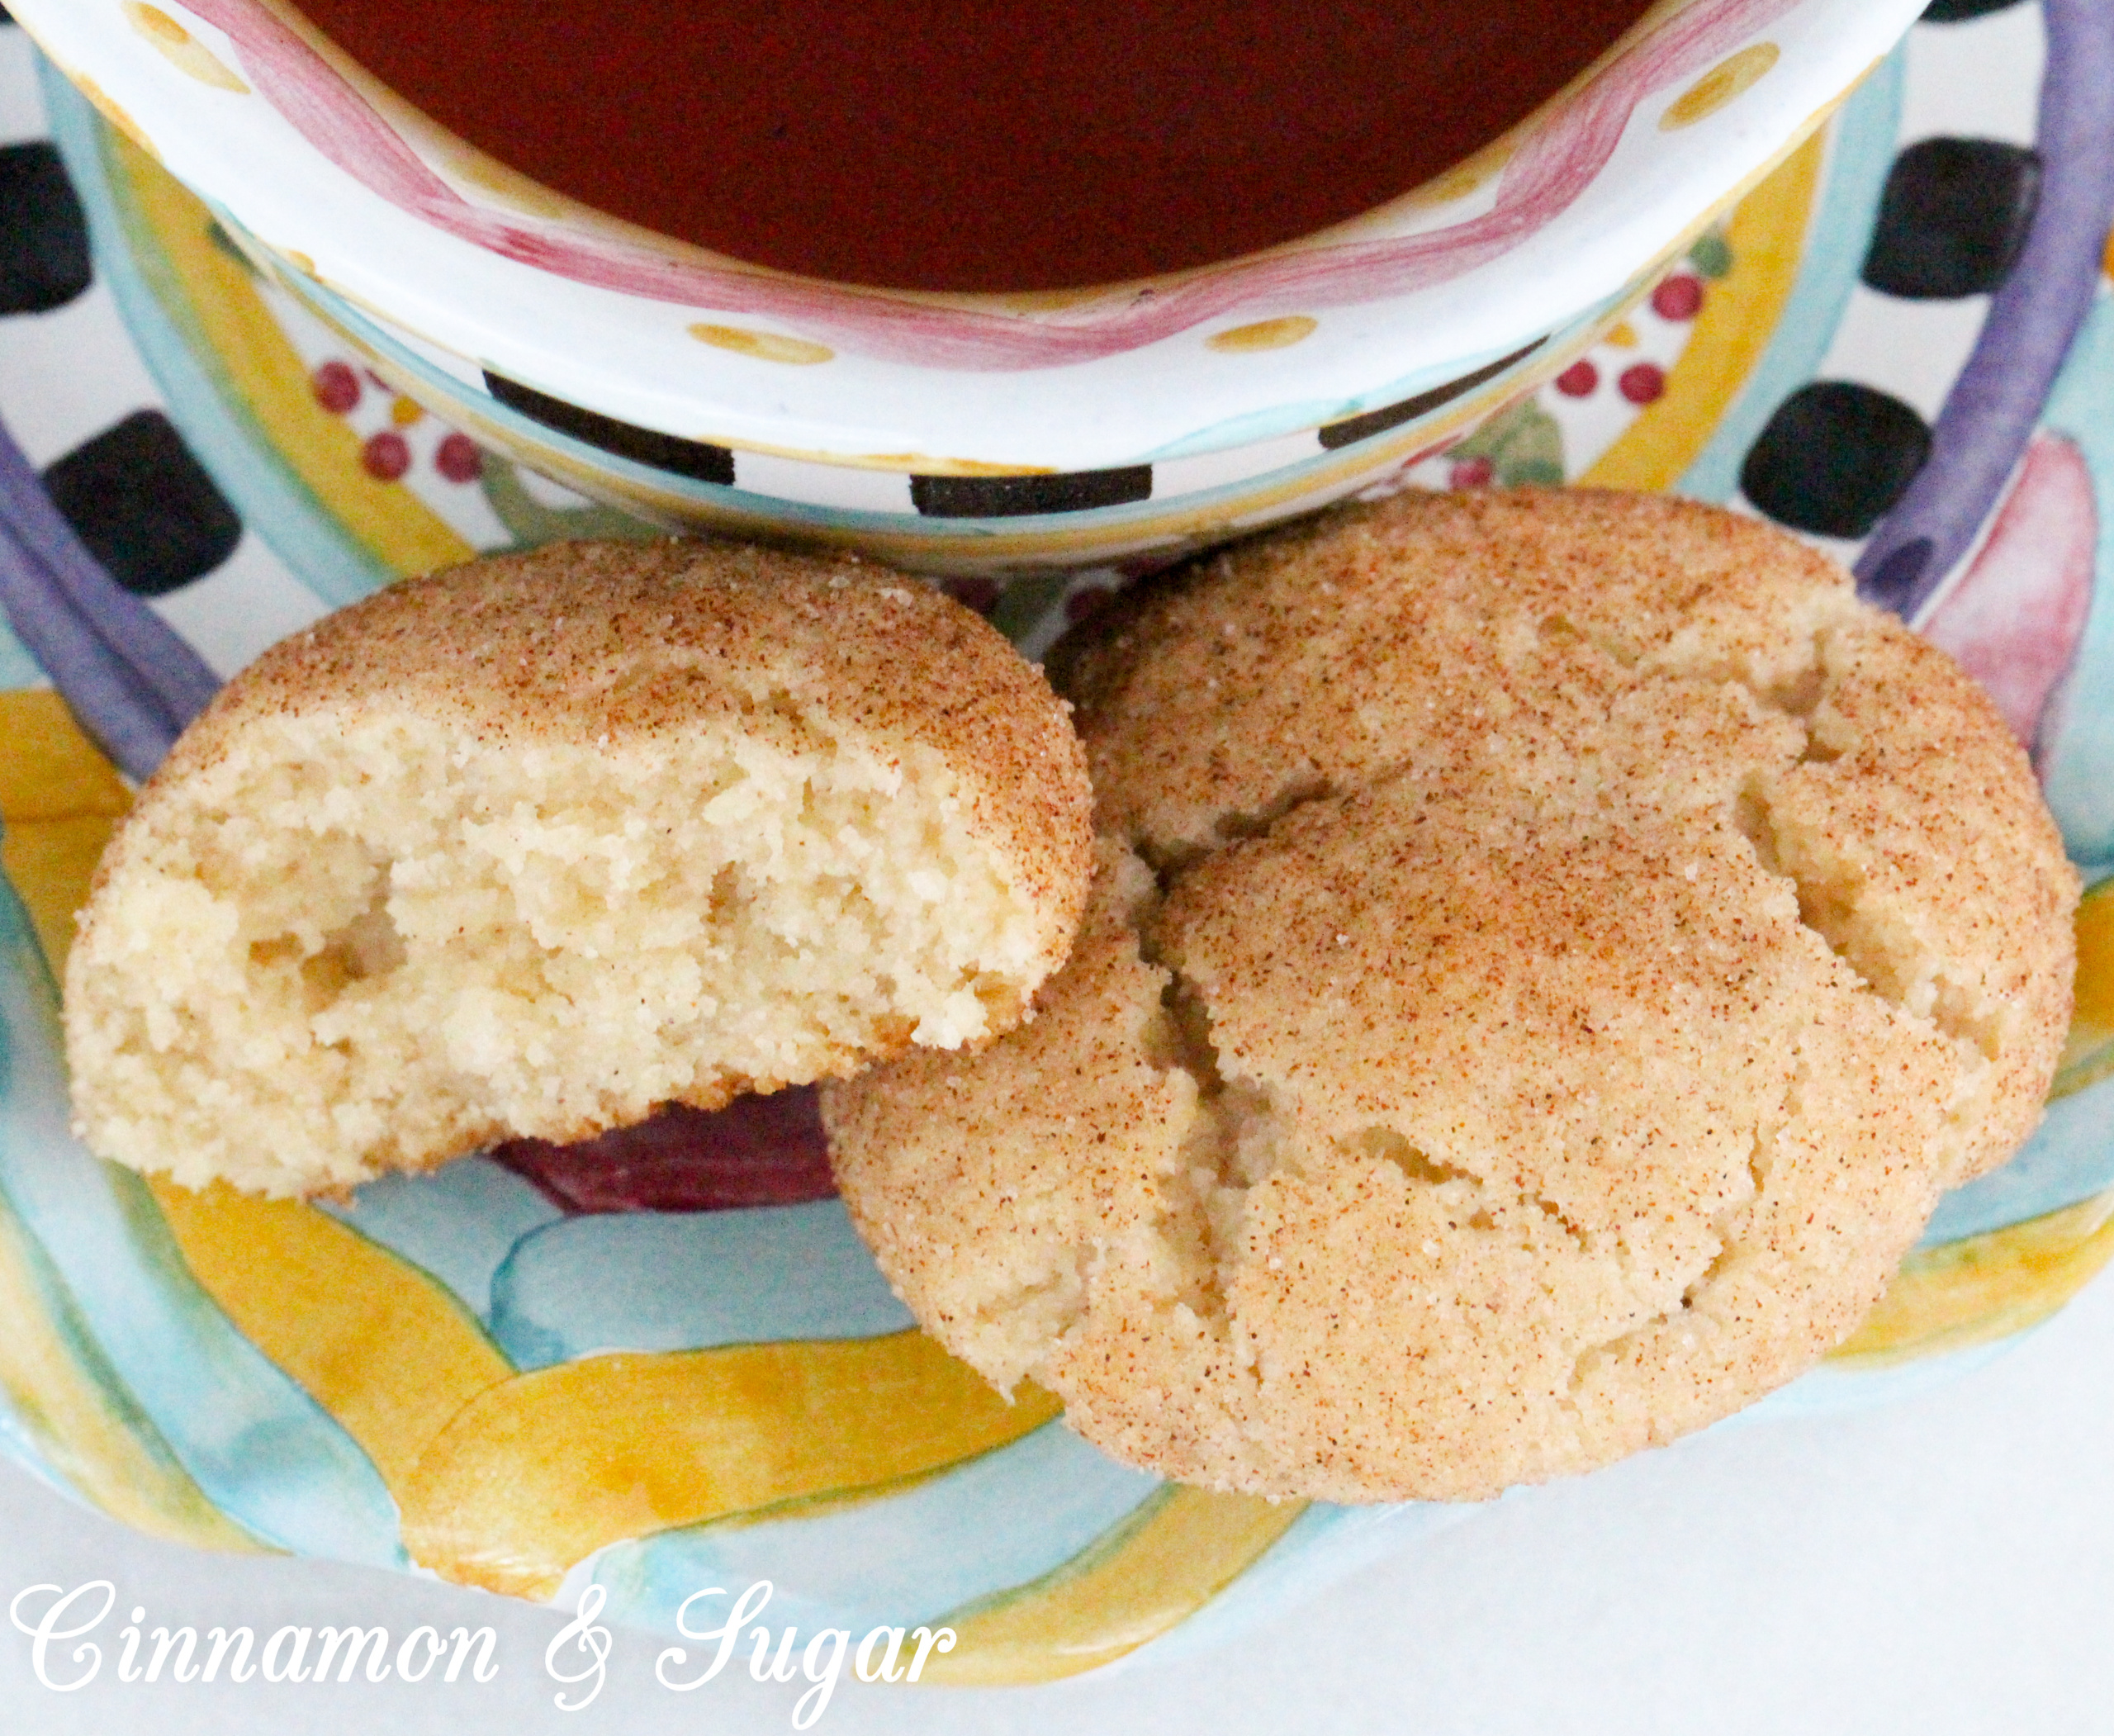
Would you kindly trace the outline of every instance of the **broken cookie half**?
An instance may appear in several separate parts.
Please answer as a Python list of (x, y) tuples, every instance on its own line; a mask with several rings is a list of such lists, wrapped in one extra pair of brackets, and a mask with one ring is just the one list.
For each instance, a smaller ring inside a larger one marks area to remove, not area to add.
[(1946, 658), (1851, 595), (1846, 574), (1788, 538), (1732, 515), (1642, 497), (1532, 494), (1358, 506), (1209, 559), (1098, 618), (1054, 659), (1087, 740), (1101, 835), (1096, 891), (1071, 962), (1043, 992), (1040, 1018), (974, 1056), (905, 1056), (824, 1093), (835, 1169), (856, 1221), (922, 1323), (1001, 1386), (1031, 1378), (1064, 1399), (1071, 1426), (1122, 1460), (1217, 1488), (1339, 1501), (1470, 1497), (1606, 1462), (1719, 1418), (1797, 1374), (1856, 1326), (1947, 1186), (2000, 1162), (2034, 1125), (2068, 1019), (2075, 880), (2022, 752), (1988, 701)]
[(1089, 798), (1077, 737), (1042, 678), (979, 618), (922, 583), (863, 563), (677, 542), (557, 545), (401, 584), (277, 646), (225, 689), (149, 782), (102, 865), (66, 973), (66, 1032), (78, 1131), (94, 1152), (137, 1168), (287, 1195), (345, 1188), (388, 1168), (422, 1168), (506, 1136), (576, 1141), (676, 1102), (713, 1108), (737, 1094), (834, 1075), (911, 1046), (974, 1046), (1012, 1027), (1068, 950), (1088, 886)]

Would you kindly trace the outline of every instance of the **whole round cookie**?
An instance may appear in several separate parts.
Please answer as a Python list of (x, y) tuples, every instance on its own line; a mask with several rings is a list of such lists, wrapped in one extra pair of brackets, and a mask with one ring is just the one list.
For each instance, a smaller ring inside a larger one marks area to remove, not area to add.
[(839, 1183), (884, 1270), (928, 1329), (1002, 1387), (1031, 1378), (1063, 1397), (1076, 1430), (1124, 1460), (1218, 1488), (1343, 1501), (1467, 1497), (1604, 1463), (1723, 1416), (1804, 1369), (1857, 1324), (1946, 1186), (2000, 1160), (2035, 1124), (2068, 1019), (2076, 882), (2023, 755), (1983, 694), (1945, 657), (1853, 596), (1846, 573), (1787, 537), (1732, 514), (1646, 496), (1403, 495), (1224, 552), (1125, 600), (1052, 658), (1059, 685), (1075, 700), (1096, 785), (1100, 864), (1085, 925), (1035, 1022), (974, 1056), (906, 1056), (825, 1093)]
[(925, 584), (876, 567), (723, 543), (555, 544), (397, 585), (278, 644), (229, 685), (172, 751), (104, 856), (68, 965), (64, 1017), (78, 1131), (97, 1154), (196, 1185), (214, 1178), (279, 1194), (349, 1186), (387, 1167), (420, 1168), (508, 1136), (576, 1141), (676, 1103), (715, 1108), (734, 1095), (841, 1073), (903, 1047), (980, 1043), (1013, 1024), (1065, 955), (1086, 896), (1091, 849), (1084, 761), (1063, 707), (1036, 671), (982, 619)]

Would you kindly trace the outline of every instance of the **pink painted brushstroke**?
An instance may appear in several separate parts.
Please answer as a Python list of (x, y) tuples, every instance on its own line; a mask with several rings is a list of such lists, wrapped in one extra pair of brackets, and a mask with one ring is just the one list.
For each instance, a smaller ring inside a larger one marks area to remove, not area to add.
[(1979, 553), (1918, 625), (1923, 634), (1953, 656), (1988, 691), (2020, 741), (2038, 754), (2060, 708), (2053, 703), (2072, 667), (2091, 605), (2098, 531), (2097, 505), (2091, 472), (2077, 445), (2062, 436), (2044, 434), (2035, 438)]
[(1013, 371), (1079, 363), (1141, 347), (1235, 311), (1258, 317), (1384, 299), (1458, 277), (1493, 259), (1548, 224), (1576, 200), (1611, 157), (1634, 110), (1646, 97), (1702, 72), (1800, 2), (1797, 0), (1699, 0), (1617, 58), (1520, 149), (1500, 176), (1493, 209), (1449, 228), (1405, 238), (1341, 244), (1219, 267), (1167, 287), (1134, 289), (1044, 315), (1021, 315), (950, 306), (680, 258), (505, 215), (471, 204), (429, 168), (328, 62), (282, 21), (246, 0), (187, 0), (188, 10), (230, 38), (253, 85), (328, 159), (395, 206), (458, 239), (561, 278), (655, 301), (772, 318), (843, 350), (889, 362), (966, 371)]

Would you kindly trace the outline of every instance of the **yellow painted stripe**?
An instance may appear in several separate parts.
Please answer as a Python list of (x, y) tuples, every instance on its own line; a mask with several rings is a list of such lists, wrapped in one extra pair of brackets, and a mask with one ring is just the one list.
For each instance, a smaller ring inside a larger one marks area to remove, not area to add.
[(2114, 1190), (2069, 1207), (1993, 1232), (1910, 1254), (1871, 1314), (1829, 1360), (1837, 1367), (1879, 1368), (1994, 1341), (2039, 1323), (2059, 1311), (2114, 1255)]
[(66, 956), (75, 933), (74, 916), (83, 903), (102, 855), (116, 822), (97, 814), (25, 823), (9, 822), (0, 841), (0, 864), (21, 900), (54, 978), (63, 980)]
[(872, 1340), (756, 1344), (686, 1352), (607, 1354), (528, 1373), (481, 1394), (435, 1440), (400, 1496), (405, 1544), (415, 1559), (453, 1581), (547, 1599), (571, 1566), (607, 1544), (822, 1496), (886, 1488), (1007, 1444), (1053, 1418), (1059, 1406), (1045, 1394), (1028, 1388), (1011, 1405), (922, 1333), (907, 1331)]
[(1727, 277), (1710, 286), (1686, 347), (1668, 372), (1663, 396), (1644, 409), (1615, 443), (1578, 480), (1583, 485), (1638, 490), (1670, 489), (1695, 458), (1761, 357), (1795, 282), (1825, 152), (1825, 137), (1817, 132), (1797, 149), (1737, 206), (1728, 229), (1734, 268)]
[(127, 811), (131, 797), (118, 773), (83, 733), (61, 696), (48, 689), (0, 692), (0, 736), (7, 750), (0, 758), (0, 813), (10, 823), (94, 814), (117, 817)]
[(152, 1534), (201, 1548), (266, 1553), (265, 1547), (222, 1515), (173, 1457), (146, 1419), (82, 1339), (69, 1340), (58, 1322), (65, 1307), (40, 1274), (33, 1247), (10, 1212), (0, 1204), (0, 1387), (47, 1464), (86, 1499), (115, 1519)]
[(2050, 1093), (2051, 1100), (2083, 1089), (2114, 1072), (2114, 881), (2103, 881), (2089, 890), (2081, 900), (2075, 916), (2077, 958), (2073, 1020)]
[(2114, 880), (2095, 885), (2080, 900), (2075, 923), (2078, 956), (2075, 998), (2075, 1017), (2097, 1027), (2114, 1030)]
[(348, 425), (316, 402), (307, 368), (268, 311), (248, 273), (213, 239), (211, 217), (205, 206), (130, 140), (113, 135), (107, 152), (113, 188), (128, 205), (185, 296), (186, 306), (171, 312), (195, 330), (230, 385), (269, 436), (271, 446), (344, 529), (399, 576), (427, 572), (470, 559), (476, 550), (406, 488), (369, 477), (360, 463), (362, 440)]
[(116, 821), (129, 808), (130, 794), (111, 765), (85, 737), (59, 695), (46, 689), (0, 692), (0, 867), (21, 897), (54, 976), (63, 975), (65, 956), (74, 932), (73, 916), (84, 901), (94, 870)]
[(1686, 90), (1662, 114), (1658, 126), (1662, 131), (1679, 130), (1719, 111), (1772, 69), (1780, 57), (1780, 50), (1773, 41), (1750, 45), (1725, 59)]
[(419, 1454), (476, 1395), (513, 1376), (514, 1369), (451, 1293), (423, 1272), (323, 1212), (299, 1202), (245, 1196), (220, 1183), (196, 1193), (156, 1177), (149, 1183), (186, 1260), (202, 1286), (242, 1334), (315, 1399), (365, 1451), (394, 1493), (410, 1477)]
[(138, 0), (125, 0), (120, 9), (135, 30), (180, 71), (206, 85), (238, 95), (249, 95), (251, 88), (165, 12)]
[[(85, 1339), (69, 1335), (62, 1323), (69, 1307), (26, 1233), (0, 1203), (0, 1387), (46, 1462), (85, 1498), (117, 1520), (156, 1535), (206, 1548), (251, 1551), (264, 1547), (221, 1515), (185, 1472)], [(115, 769), (87, 739), (56, 693), (40, 690), (0, 692), (0, 866), (26, 907), (54, 975), (62, 971), (73, 921), (107, 836), (130, 799)]]
[(953, 1627), (957, 1640), (952, 1652), (931, 1654), (920, 1680), (965, 1686), (1047, 1681), (1095, 1668), (1134, 1650), (1186, 1620), (1255, 1562), (1297, 1519), (1306, 1505), (1167, 1485), (1123, 1526), (1042, 1579), (953, 1614), (931, 1625)]

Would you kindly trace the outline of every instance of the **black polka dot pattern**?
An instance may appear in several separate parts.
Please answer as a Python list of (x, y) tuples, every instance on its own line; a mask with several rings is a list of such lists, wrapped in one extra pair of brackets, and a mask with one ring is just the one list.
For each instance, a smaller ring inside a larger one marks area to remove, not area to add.
[(232, 554), (242, 535), (241, 522), (164, 414), (151, 410), (137, 411), (49, 467), (43, 477), (53, 501), (94, 556), (126, 591), (143, 597), (172, 592), (216, 569)]
[(1319, 431), (1320, 443), (1325, 450), (1349, 446), (1423, 415), (1459, 397), (1507, 370), (1548, 341), (1546, 334), (1508, 355), (1474, 371), (1395, 404), (1321, 427)]
[(542, 425), (619, 457), (698, 481), (732, 486), (735, 472), (733, 456), (728, 448), (648, 429), (578, 406), (486, 370), (483, 376), (487, 388), (496, 400)]
[(1932, 0), (1922, 15), (1921, 22), (1945, 24), (1966, 21), (2022, 3), (2022, 0)]
[(1780, 406), (1749, 452), (1740, 478), (1747, 498), (1766, 515), (1795, 530), (1843, 538), (1863, 538), (1901, 497), (1930, 454), (1931, 429), (1911, 406), (1870, 387), (1847, 382), (1818, 382), (1799, 389)]
[(1142, 465), (1094, 471), (1009, 477), (912, 475), (910, 483), (912, 503), (921, 515), (931, 517), (967, 518), (1028, 516), (1084, 511), (1148, 500), (1153, 490), (1152, 467)]
[(82, 209), (54, 146), (40, 140), (0, 147), (0, 315), (44, 312), (66, 304), (88, 289), (93, 277), (87, 228)]
[(1940, 137), (1924, 140), (1899, 153), (1888, 176), (1872, 242), (1861, 272), (1865, 284), (1884, 293), (1914, 299), (1954, 298), (1993, 292), (2013, 268), (2030, 231), (2041, 178), (2041, 159), (2034, 151), (1997, 140)]

